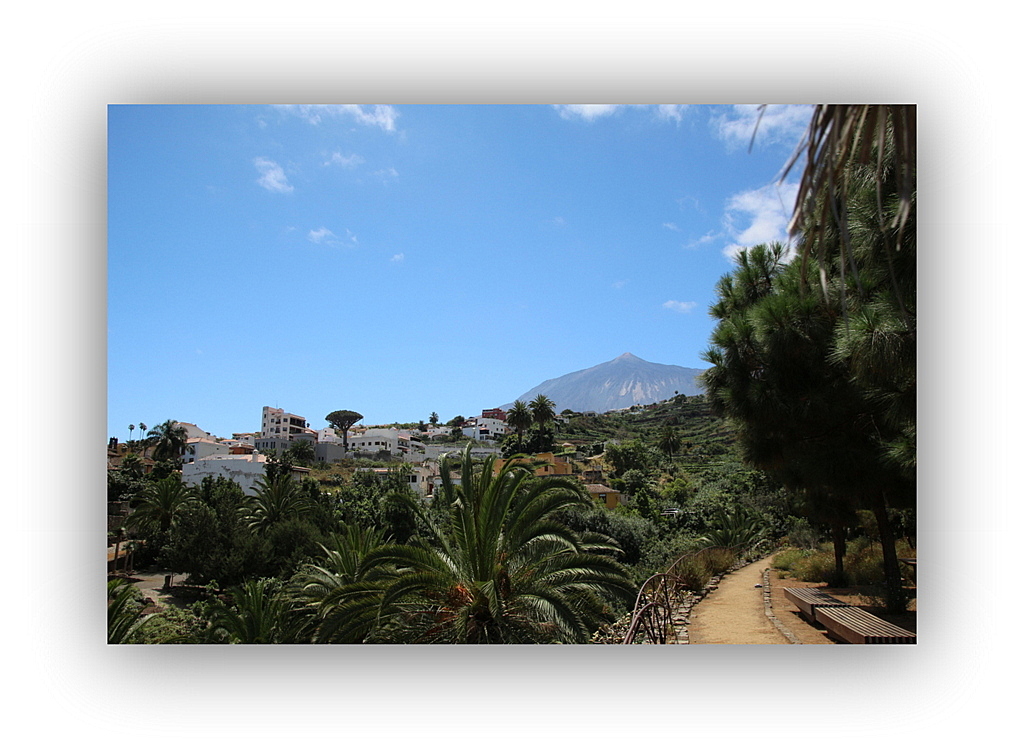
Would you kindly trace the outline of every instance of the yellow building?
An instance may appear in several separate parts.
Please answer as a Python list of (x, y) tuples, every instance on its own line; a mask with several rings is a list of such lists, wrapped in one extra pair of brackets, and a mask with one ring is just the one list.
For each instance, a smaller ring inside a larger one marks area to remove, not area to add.
[[(525, 460), (529, 463), (536, 463), (537, 467), (534, 472), (536, 476), (575, 476), (571, 462), (557, 457), (552, 453), (546, 452), (534, 455)], [(609, 509), (616, 509), (621, 501), (620, 492), (602, 484), (591, 483), (583, 485), (594, 501)], [(495, 475), (499, 473), (508, 460), (502, 459), (496, 459), (494, 466)]]
[(602, 484), (586, 484), (585, 487), (595, 502), (600, 503), (609, 509), (616, 509), (620, 502), (620, 492)]

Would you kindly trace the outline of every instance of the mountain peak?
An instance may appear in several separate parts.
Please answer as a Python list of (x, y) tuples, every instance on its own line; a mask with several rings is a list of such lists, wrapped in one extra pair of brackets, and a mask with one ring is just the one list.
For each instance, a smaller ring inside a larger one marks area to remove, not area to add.
[(704, 370), (646, 362), (628, 351), (611, 361), (545, 381), (519, 398), (526, 403), (541, 393), (555, 403), (557, 410), (590, 411), (602, 412), (624, 408), (637, 404), (648, 404), (670, 398), (676, 394), (693, 395), (703, 392), (694, 379)]

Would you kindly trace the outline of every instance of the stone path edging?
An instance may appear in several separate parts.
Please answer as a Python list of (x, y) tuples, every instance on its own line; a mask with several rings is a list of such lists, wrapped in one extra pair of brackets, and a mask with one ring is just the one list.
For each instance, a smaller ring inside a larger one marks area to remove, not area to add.
[(764, 570), (762, 579), (764, 606), (764, 611), (766, 616), (777, 630), (783, 635), (790, 644), (802, 644), (778, 619), (774, 614), (772, 606), (770, 576), (770, 567)]

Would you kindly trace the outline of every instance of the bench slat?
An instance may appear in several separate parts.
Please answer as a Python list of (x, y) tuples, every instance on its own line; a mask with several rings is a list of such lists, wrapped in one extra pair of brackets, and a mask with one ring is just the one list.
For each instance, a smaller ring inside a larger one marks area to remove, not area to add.
[(847, 606), (844, 602), (816, 588), (784, 588), (784, 593), (790, 601), (795, 604), (804, 615), (811, 620), (815, 620), (815, 609), (819, 606)]
[(831, 636), (856, 644), (916, 644), (916, 635), (902, 628), (881, 619), (859, 608), (851, 606), (821, 606), (814, 609), (815, 619), (823, 625)]

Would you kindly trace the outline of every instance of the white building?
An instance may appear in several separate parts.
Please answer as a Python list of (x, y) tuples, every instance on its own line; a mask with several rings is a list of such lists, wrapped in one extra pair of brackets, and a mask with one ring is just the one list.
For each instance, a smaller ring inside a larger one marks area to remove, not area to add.
[(426, 445), (420, 442), (413, 440), (409, 431), (400, 430), (396, 428), (369, 428), (361, 432), (355, 433), (349, 432), (348, 445), (349, 451), (364, 454), (373, 454), (381, 451), (385, 451), (393, 455), (407, 456), (411, 454), (422, 455), (426, 453)]
[[(198, 459), (182, 466), (182, 479), (186, 484), (197, 485), (207, 476), (227, 478), (237, 482), (247, 495), (254, 495), (256, 491), (256, 484), (265, 474), (267, 459), (264, 455), (254, 453), (252, 454), (219, 454)], [(308, 468), (293, 468), (292, 477), (297, 480), (308, 474)]]
[(505, 422), (497, 418), (483, 416), (472, 418), (467, 425), (463, 426), (462, 431), (463, 437), (479, 441), (485, 441), (500, 442), (507, 431), (507, 426)]
[[(412, 491), (421, 497), (427, 496), (432, 494), (435, 482), (439, 480), (438, 471), (438, 466), (436, 462), (422, 462), (411, 467), (406, 480)], [(359, 471), (372, 472), (380, 477), (386, 477), (394, 471), (392, 468), (365, 468)]]
[[(264, 406), (262, 413), (260, 438), (277, 438), (290, 439), (294, 435), (307, 432), (308, 424), (303, 416), (285, 413), (282, 409)], [(312, 431), (315, 443), (316, 441), (316, 433)]]
[(199, 437), (189, 437), (184, 451), (181, 456), (182, 463), (185, 464), (193, 462), (199, 459), (219, 454), (223, 455), (230, 454), (233, 443), (225, 441), (214, 440), (209, 438)]
[(328, 426), (318, 432), (318, 443), (331, 443), (339, 445), (343, 445), (343, 437), (332, 427)]
[[(425, 458), (429, 460), (436, 460), (442, 455), (446, 454), (453, 457), (458, 457), (465, 451), (465, 444), (456, 444), (431, 445), (426, 447)], [(495, 455), (495, 448), (488, 446), (475, 446), (470, 447), (470, 454), (472, 458), (486, 458), (484, 457)]]

